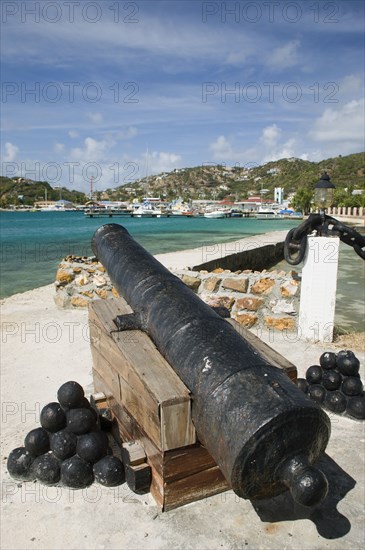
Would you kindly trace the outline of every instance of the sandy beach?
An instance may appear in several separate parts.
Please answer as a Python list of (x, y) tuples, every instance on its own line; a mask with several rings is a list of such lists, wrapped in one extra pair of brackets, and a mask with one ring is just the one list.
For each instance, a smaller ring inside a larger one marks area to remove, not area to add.
[[(47, 403), (55, 400), (58, 387), (71, 378), (82, 384), (87, 395), (93, 391), (91, 371), (92, 365), (87, 326), (87, 310), (60, 310), (53, 304), (54, 286), (49, 285), (2, 300), (2, 325), (1, 382), (2, 416), (1, 442), (2, 454), (1, 482), (2, 498), (1, 547), (5, 549), (52, 548), (113, 549), (218, 548), (235, 549), (242, 548), (295, 549), (346, 548), (357, 549), (362, 547), (364, 528), (364, 423), (331, 414), (332, 435), (322, 463), (330, 482), (330, 494), (316, 511), (296, 506), (288, 494), (266, 501), (255, 503), (237, 498), (232, 491), (201, 500), (168, 513), (161, 513), (150, 495), (134, 495), (125, 484), (113, 489), (104, 488), (94, 483), (88, 490), (76, 491), (59, 487), (48, 487), (35, 483), (14, 481), (6, 471), (6, 458), (12, 449), (21, 445), (28, 431), (38, 426), (40, 409)], [(317, 363), (322, 352), (341, 349), (341, 344), (311, 344), (286, 338), (280, 333), (274, 335), (262, 333), (261, 337), (297, 366), (299, 376), (303, 376), (307, 367)], [(361, 376), (364, 380), (364, 349), (355, 351), (361, 362)]]

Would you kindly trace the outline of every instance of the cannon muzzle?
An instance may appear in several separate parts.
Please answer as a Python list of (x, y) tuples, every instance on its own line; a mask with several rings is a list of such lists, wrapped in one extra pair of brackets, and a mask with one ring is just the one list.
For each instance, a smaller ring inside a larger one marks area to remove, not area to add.
[(193, 394), (192, 415), (198, 438), (214, 458), (233, 489), (239, 496), (251, 499), (262, 499), (277, 495), (289, 488), (295, 501), (310, 507), (324, 498), (327, 492), (327, 481), (323, 473), (313, 465), (325, 449), (330, 435), (330, 422), (328, 416), (314, 403), (305, 396), (281, 370), (273, 366), (225, 320), (214, 311), (131, 237), (125, 228), (116, 224), (107, 224), (97, 230), (92, 241), (93, 252), (103, 264), (116, 288), (134, 310), (134, 314), (117, 318), (119, 329), (138, 328), (147, 332), (161, 353)]

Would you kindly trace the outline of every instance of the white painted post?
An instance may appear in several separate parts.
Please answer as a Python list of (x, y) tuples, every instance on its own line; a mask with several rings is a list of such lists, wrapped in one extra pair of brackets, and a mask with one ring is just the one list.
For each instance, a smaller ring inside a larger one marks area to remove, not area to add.
[(339, 237), (319, 237), (307, 236), (307, 247), (302, 274), (298, 329), (298, 337), (311, 341), (333, 342), (334, 319), (336, 297), (339, 242)]

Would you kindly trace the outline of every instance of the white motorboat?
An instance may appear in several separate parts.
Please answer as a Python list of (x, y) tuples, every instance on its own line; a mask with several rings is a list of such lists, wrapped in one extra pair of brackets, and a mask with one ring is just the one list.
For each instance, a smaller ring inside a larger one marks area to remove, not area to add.
[(281, 219), (281, 215), (276, 211), (272, 209), (261, 208), (257, 211), (256, 215), (256, 219), (271, 219), (269, 220), (277, 219)]
[(206, 218), (213, 219), (223, 218), (227, 217), (227, 213), (223, 211), (219, 210), (214, 210), (216, 211), (208, 211), (204, 213), (204, 217)]
[(162, 211), (149, 202), (144, 202), (132, 210), (132, 216), (135, 217), (161, 217), (162, 213)]

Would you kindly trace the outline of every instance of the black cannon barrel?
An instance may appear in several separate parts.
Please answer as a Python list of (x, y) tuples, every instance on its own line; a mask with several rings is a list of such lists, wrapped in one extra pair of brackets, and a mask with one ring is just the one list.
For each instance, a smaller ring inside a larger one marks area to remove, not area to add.
[(223, 319), (131, 237), (125, 228), (117, 224), (107, 224), (97, 230), (92, 241), (93, 252), (103, 264), (116, 288), (134, 310), (135, 315), (120, 321), (121, 328), (141, 328), (147, 332), (159, 350), (192, 393), (193, 399), (192, 416), (199, 440), (206, 446), (235, 492), (244, 498), (259, 499), (275, 496), (289, 488), (295, 500), (308, 506), (318, 503), (327, 494), (327, 481), (323, 473), (312, 465), (325, 449), (330, 435), (330, 422), (327, 415), (301, 392), (281, 370), (270, 365), (249, 342), (240, 335)]

